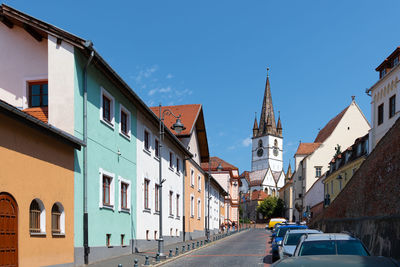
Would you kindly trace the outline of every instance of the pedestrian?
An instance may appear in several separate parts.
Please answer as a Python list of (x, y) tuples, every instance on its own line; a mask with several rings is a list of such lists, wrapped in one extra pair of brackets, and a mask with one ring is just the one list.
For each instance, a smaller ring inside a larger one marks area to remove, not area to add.
[(233, 231), (235, 231), (235, 222), (232, 223)]

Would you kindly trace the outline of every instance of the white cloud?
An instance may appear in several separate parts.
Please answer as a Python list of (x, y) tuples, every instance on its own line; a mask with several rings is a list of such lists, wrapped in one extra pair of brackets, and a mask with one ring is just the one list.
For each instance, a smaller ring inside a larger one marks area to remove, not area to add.
[(169, 86), (165, 88), (160, 88), (159, 91), (161, 93), (167, 93), (171, 91), (171, 87)]
[(145, 69), (139, 71), (138, 76), (137, 74), (134, 78), (137, 84), (141, 82), (143, 78), (149, 78), (152, 74), (158, 70), (158, 65), (153, 65), (153, 66), (145, 68)]
[(252, 141), (250, 137), (245, 138), (242, 142), (242, 145), (246, 147), (249, 147), (252, 143)]
[(169, 73), (168, 75), (167, 73), (166, 79), (172, 79), (174, 76), (173, 75)]

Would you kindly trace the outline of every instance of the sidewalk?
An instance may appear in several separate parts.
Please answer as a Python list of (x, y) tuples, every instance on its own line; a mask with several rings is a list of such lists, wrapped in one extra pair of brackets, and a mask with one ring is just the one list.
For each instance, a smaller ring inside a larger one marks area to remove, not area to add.
[[(100, 267), (111, 267), (113, 266), (118, 267), (119, 263), (123, 266), (134, 266), (136, 258), (138, 266), (141, 266), (145, 264), (146, 256), (147, 256), (149, 261), (149, 265), (155, 265), (163, 261), (157, 262), (156, 261), (157, 247), (148, 251), (126, 255), (90, 264), (87, 266)], [(206, 237), (201, 238), (177, 243), (164, 246), (164, 252), (168, 259), (165, 260), (172, 259), (168, 257), (171, 249), (173, 257), (176, 257), (176, 248), (178, 248), (178, 255), (182, 254), (183, 245), (184, 247), (184, 253), (188, 252), (188, 245), (190, 245), (190, 251), (194, 250), (193, 249), (193, 243), (196, 249), (202, 247), (201, 244), (206, 245)], [(218, 234), (210, 236), (211, 243), (215, 241), (231, 235), (236, 233), (239, 231), (232, 231), (228, 234)], [(246, 229), (242, 229), (242, 231)]]

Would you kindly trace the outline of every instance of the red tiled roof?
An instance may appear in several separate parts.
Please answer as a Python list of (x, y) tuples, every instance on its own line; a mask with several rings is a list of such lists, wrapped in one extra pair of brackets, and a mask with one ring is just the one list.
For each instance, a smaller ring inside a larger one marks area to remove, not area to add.
[[(179, 135), (171, 129), (172, 125), (176, 122), (176, 118), (173, 116), (164, 116), (164, 122), (167, 127), (177, 136), (181, 136), (190, 135), (193, 129), (201, 109), (201, 104), (189, 104), (187, 105), (166, 106), (162, 106), (162, 112), (167, 109), (171, 110), (175, 116), (181, 115), (181, 120), (186, 129), (182, 131)], [(154, 107), (149, 107), (158, 118), (159, 116), (159, 107), (158, 106)]]
[(24, 112), (40, 120), (45, 123), (48, 123), (48, 107), (32, 107), (34, 108), (29, 108), (22, 110)]
[[(237, 170), (238, 170), (238, 168), (231, 164), (217, 157), (210, 157), (211, 169), (213, 171), (217, 171), (217, 168), (220, 163), (224, 171)], [(201, 163), (201, 166), (203, 170), (208, 171), (209, 169), (209, 163), (207, 162), (203, 163)]]
[(336, 116), (328, 122), (322, 130), (320, 130), (315, 140), (314, 139), (314, 143), (323, 143), (332, 133), (340, 121), (347, 110), (349, 106), (343, 110)]
[(245, 171), (238, 177), (243, 178), (250, 184), (249, 171)]
[(308, 155), (314, 152), (321, 144), (322, 143), (300, 143), (297, 152), (294, 154), (299, 155)]
[(262, 190), (256, 190), (252, 192), (251, 196), (251, 200), (262, 200), (268, 197), (268, 194), (266, 193)]

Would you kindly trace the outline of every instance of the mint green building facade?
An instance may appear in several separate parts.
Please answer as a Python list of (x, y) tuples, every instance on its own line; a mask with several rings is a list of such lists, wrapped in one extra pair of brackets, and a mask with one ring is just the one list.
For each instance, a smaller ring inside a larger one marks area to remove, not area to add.
[[(88, 69), (87, 78), (87, 127), (88, 131), (87, 152), (87, 183), (88, 227), (89, 263), (119, 255), (128, 254), (132, 251), (132, 245), (135, 238), (135, 229), (136, 185), (136, 108), (104, 74), (95, 64), (91, 64)], [(84, 233), (83, 216), (84, 212), (83, 151), (76, 151), (75, 163), (75, 264), (84, 264)], [(74, 136), (83, 139), (83, 69), (89, 59), (75, 47), (75, 85), (74, 100), (75, 104), (74, 123)], [(112, 124), (102, 119), (102, 98), (105, 94), (111, 101), (110, 115), (114, 118)], [(103, 205), (103, 175), (112, 178), (110, 185), (110, 205)], [(121, 106), (129, 116), (127, 124), (130, 130), (130, 137), (120, 132), (120, 123)], [(125, 181), (128, 185), (128, 209), (121, 209), (121, 181)]]

